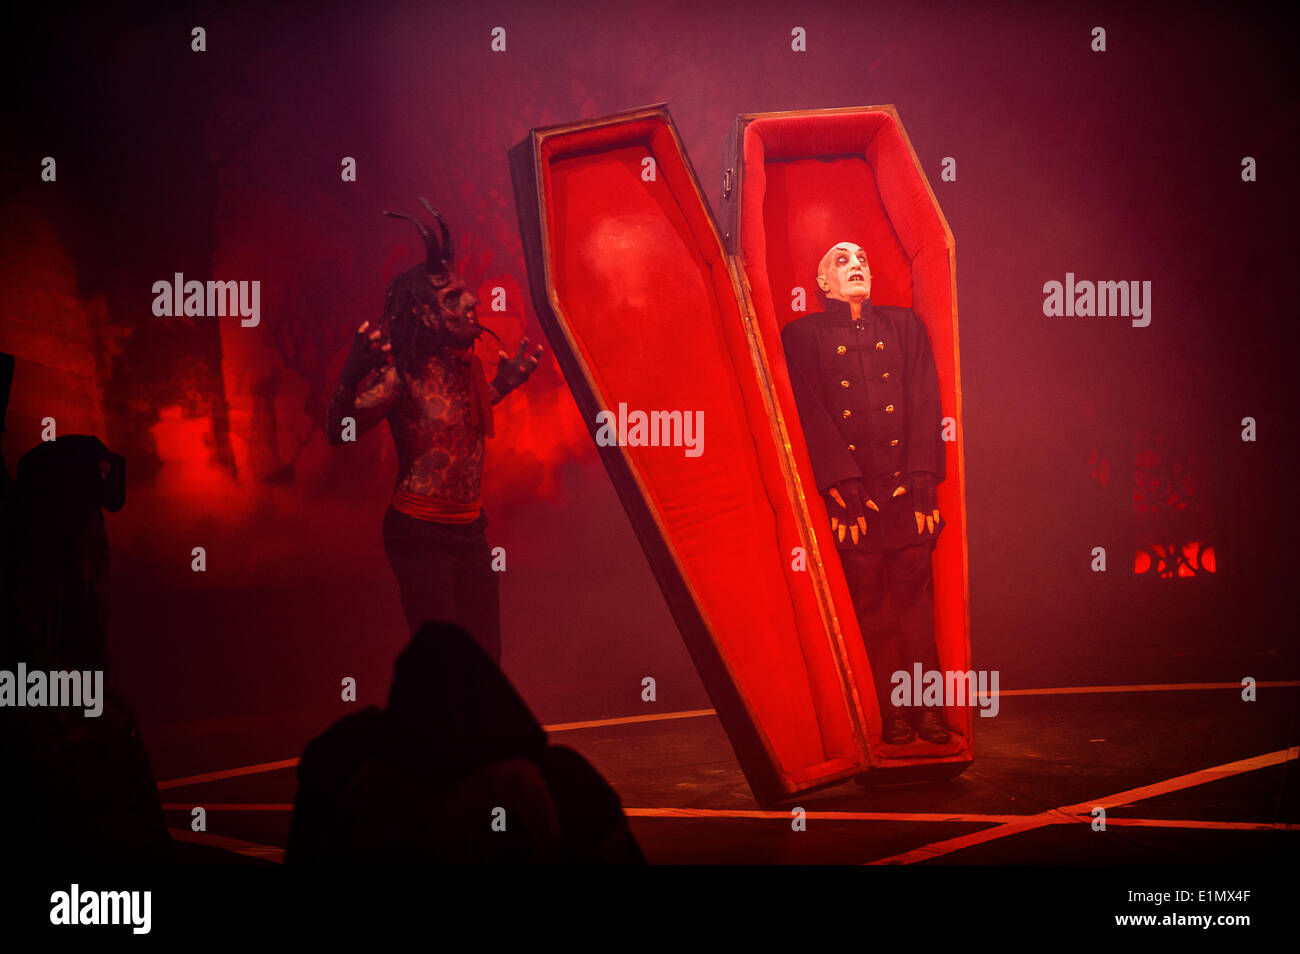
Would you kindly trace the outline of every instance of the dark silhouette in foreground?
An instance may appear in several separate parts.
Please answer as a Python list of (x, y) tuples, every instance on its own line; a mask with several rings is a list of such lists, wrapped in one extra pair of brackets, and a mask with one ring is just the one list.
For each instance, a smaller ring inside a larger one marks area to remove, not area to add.
[[(109, 678), (107, 640), (109, 547), (102, 510), (119, 511), (125, 500), (125, 461), (92, 436), (70, 435), (38, 445), (19, 460), (16, 479), (11, 482), (0, 458), (0, 555), (3, 565), (0, 610), (0, 669), (8, 673), (12, 691), (31, 701), (26, 684), (18, 684), (18, 672), (75, 672), (91, 682), (99, 675), (100, 715), (88, 717), (84, 706), (16, 705), (16, 696), (0, 709), (0, 752), (3, 758), (0, 810), (13, 858), (97, 861), (168, 861), (171, 849), (151, 768), (132, 710)], [(13, 361), (6, 354), (0, 362), (6, 405)]]
[(546, 733), (495, 662), (460, 626), (427, 622), (397, 659), (387, 709), (370, 707), (340, 720), (306, 746), (298, 771), (299, 783), (286, 860), (291, 864), (367, 861), (451, 863), (644, 863), (644, 858), (627, 825), (617, 794), (582, 756), (567, 747), (548, 745)]

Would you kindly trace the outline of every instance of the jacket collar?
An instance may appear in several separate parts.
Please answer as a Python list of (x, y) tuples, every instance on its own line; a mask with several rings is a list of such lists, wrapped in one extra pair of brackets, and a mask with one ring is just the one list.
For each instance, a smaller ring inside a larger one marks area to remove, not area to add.
[[(851, 309), (848, 302), (836, 299), (826, 298), (824, 310), (825, 314), (839, 321), (847, 323), (852, 321)], [(870, 297), (863, 302), (861, 321), (866, 322), (871, 319), (873, 311)]]

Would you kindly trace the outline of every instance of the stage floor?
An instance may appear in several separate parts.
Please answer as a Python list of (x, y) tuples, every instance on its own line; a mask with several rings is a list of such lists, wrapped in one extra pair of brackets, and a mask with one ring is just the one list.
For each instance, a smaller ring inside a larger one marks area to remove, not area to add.
[[(763, 812), (753, 799), (719, 722), (710, 709), (548, 726), (553, 742), (576, 748), (593, 763), (618, 792), (648, 861), (658, 864), (1139, 864), (1240, 863), (1293, 858), (1300, 829), (1297, 792), (1297, 718), (1300, 683), (1260, 683), (1257, 702), (1243, 702), (1239, 686), (1199, 684), (1003, 691), (997, 718), (976, 718), (976, 760), (961, 776), (944, 782), (863, 788), (852, 782), (804, 796), (795, 803), (807, 812), (806, 831), (793, 831), (790, 810)], [(188, 862), (282, 863), (296, 786), (296, 755), (325, 725), (250, 718), (172, 729), (146, 739), (179, 858)], [(206, 809), (207, 832), (189, 831), (192, 807)], [(1106, 830), (1094, 830), (1092, 811), (1106, 808)]]

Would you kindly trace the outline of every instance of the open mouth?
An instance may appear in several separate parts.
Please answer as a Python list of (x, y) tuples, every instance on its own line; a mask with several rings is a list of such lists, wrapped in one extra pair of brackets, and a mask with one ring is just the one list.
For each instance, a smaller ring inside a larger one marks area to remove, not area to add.
[(865, 276), (859, 273), (855, 273), (850, 275), (848, 281), (851, 282), (865, 282)]

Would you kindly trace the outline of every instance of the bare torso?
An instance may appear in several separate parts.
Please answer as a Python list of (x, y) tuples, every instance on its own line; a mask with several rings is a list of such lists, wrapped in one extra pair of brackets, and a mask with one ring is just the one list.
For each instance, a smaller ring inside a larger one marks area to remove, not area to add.
[(391, 365), (368, 374), (356, 389), (356, 397), (349, 410), (357, 419), (357, 431), (364, 431), (382, 419), (387, 419), (399, 458), (397, 490), (467, 505), (479, 499), (481, 489), (485, 448), (484, 431), (471, 422), (471, 379), (468, 365), (455, 357), (439, 355), (428, 358), (418, 375), (404, 373)]
[(478, 499), (481, 488), (485, 446), (484, 431), (471, 425), (470, 410), (471, 395), (469, 373), (453, 364), (431, 357), (420, 378), (401, 376), (402, 386), (388, 418), (399, 460), (398, 489), (413, 493), (461, 503), (470, 503)]

